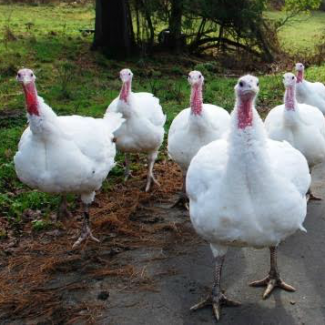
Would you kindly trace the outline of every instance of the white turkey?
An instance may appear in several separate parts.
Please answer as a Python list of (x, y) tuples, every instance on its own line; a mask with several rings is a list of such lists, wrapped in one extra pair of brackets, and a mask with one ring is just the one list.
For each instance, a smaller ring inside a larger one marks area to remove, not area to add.
[(301, 62), (296, 64), (297, 76), (297, 84), (296, 88), (297, 96), (297, 101), (300, 103), (304, 103), (313, 106), (317, 107), (325, 115), (325, 87), (323, 83), (317, 82), (312, 83), (304, 79), (304, 66)]
[(306, 194), (311, 180), (307, 162), (303, 155), (288, 143), (275, 141), (267, 138), (263, 123), (256, 110), (254, 102), (259, 89), (258, 79), (250, 74), (240, 78), (235, 88), (236, 98), (236, 104), (231, 116), (231, 124), (230, 131), (226, 139), (216, 140), (201, 148), (190, 164), (187, 175), (187, 191), (190, 201), (190, 215), (192, 223), (197, 233), (209, 242), (215, 261), (215, 278), (211, 295), (205, 300), (190, 309), (196, 310), (209, 304), (213, 306), (214, 316), (219, 320), (221, 305), (238, 305), (238, 303), (228, 299), (220, 287), (221, 272), (226, 252), (229, 246), (241, 247), (270, 248), (271, 264), (269, 275), (262, 280), (251, 283), (252, 286), (267, 286), (263, 298), (267, 298), (274, 288), (278, 287), (288, 291), (295, 291), (293, 287), (285, 283), (281, 278), (277, 267), (276, 250), (280, 242), (299, 229), (304, 230), (303, 224), (306, 214), (307, 201)]
[(176, 204), (180, 203), (186, 206), (187, 202), (187, 198), (185, 193), (186, 173), (192, 159), (201, 147), (209, 143), (214, 140), (221, 138), (229, 128), (230, 118), (229, 113), (222, 108), (218, 106), (203, 103), (202, 94), (202, 89), (204, 81), (203, 75), (198, 71), (193, 71), (189, 73), (188, 80), (191, 86), (190, 107), (183, 110), (175, 117), (170, 127), (168, 135), (168, 151), (169, 155), (181, 168), (183, 175), (183, 192), (179, 200)]
[[(274, 140), (282, 141), (284, 140), (288, 142), (303, 154), (307, 160), (310, 168), (324, 161), (325, 157), (325, 120), (323, 114), (315, 107), (305, 104), (298, 103), (296, 99), (296, 77), (291, 73), (285, 73), (283, 79), (283, 81), (286, 89), (284, 97), (284, 105), (280, 105), (272, 109), (267, 116), (265, 120), (265, 126), (269, 137)], [(318, 199), (310, 192), (310, 199)]]
[(126, 166), (125, 173), (126, 179), (130, 176), (129, 161), (129, 153), (148, 153), (148, 168), (147, 181), (145, 190), (149, 192), (152, 181), (159, 185), (153, 174), (153, 166), (158, 155), (158, 151), (163, 141), (164, 133), (164, 126), (166, 118), (159, 103), (159, 99), (149, 93), (142, 92), (140, 93), (133, 93), (131, 89), (131, 85), (133, 74), (130, 69), (123, 69), (120, 73), (120, 77), (122, 81), (122, 87), (119, 95), (109, 106), (106, 111), (105, 118), (110, 116), (111, 112), (118, 112), (122, 114), (125, 119), (125, 123), (114, 133), (118, 150), (125, 153), (125, 160)]
[[(95, 196), (95, 191), (99, 189), (114, 165), (116, 150), (113, 141), (113, 132), (117, 130), (123, 122), (122, 114), (113, 114), (107, 119), (95, 119), (90, 117), (72, 116), (57, 116), (54, 112), (37, 93), (35, 82), (36, 78), (32, 70), (22, 68), (17, 75), (17, 79), (22, 85), (25, 94), (27, 114), (29, 125), (22, 135), (17, 152), (14, 158), (15, 167), (18, 178), (29, 187), (45, 192), (65, 195), (71, 193), (80, 195), (83, 205), (83, 212), (84, 222), (80, 236), (73, 246), (77, 246), (88, 237), (94, 240), (99, 241), (91, 233), (88, 208)], [(66, 202), (64, 199), (60, 210), (66, 211)]]

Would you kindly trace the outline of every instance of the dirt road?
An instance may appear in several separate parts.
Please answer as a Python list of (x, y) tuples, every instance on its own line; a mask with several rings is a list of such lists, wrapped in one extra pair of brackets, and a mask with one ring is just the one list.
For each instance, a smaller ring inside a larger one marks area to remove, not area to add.
[[(265, 301), (261, 299), (263, 288), (251, 288), (247, 284), (252, 281), (264, 277), (268, 271), (269, 265), (269, 259), (268, 250), (242, 249), (231, 249), (227, 255), (224, 273), (223, 284), (229, 296), (238, 298), (242, 303), (241, 307), (223, 309), (221, 324), (241, 324), (245, 325), (270, 324), (325, 324), (325, 201), (311, 201), (308, 207), (308, 214), (305, 224), (308, 233), (298, 232), (281, 245), (279, 251), (279, 266), (283, 279), (298, 289), (294, 294), (277, 290), (270, 298)], [(181, 325), (214, 324), (211, 308), (194, 312), (189, 312), (189, 307), (195, 303), (210, 290), (213, 269), (211, 253), (207, 244), (200, 241), (189, 246), (177, 243), (168, 249), (160, 252), (149, 248), (145, 250), (136, 257), (140, 264), (142, 258), (146, 259), (147, 254), (162, 254), (165, 258), (149, 265), (145, 270), (154, 277), (156, 292), (139, 292), (135, 289), (130, 291), (112, 291), (109, 300), (109, 311), (101, 324), (107, 323), (124, 325), (129, 324)], [(313, 172), (313, 178), (318, 180), (312, 183), (315, 193), (325, 198), (325, 166), (320, 166)], [(167, 276), (154, 276), (155, 273), (172, 273)]]

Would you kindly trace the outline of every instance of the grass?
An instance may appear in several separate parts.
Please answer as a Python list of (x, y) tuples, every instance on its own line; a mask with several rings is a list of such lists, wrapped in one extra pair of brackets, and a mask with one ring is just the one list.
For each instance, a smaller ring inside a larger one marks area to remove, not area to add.
[[(290, 53), (314, 51), (315, 45), (320, 42), (324, 36), (325, 32), (325, 11), (314, 11), (307, 14), (301, 14), (296, 17), (282, 28), (280, 29), (279, 34), (280, 43), (283, 48)], [(279, 11), (270, 11), (265, 14), (269, 19), (277, 20), (283, 18), (285, 14)]]
[[(23, 92), (15, 79), (16, 71), (22, 67), (32, 68), (36, 74), (39, 93), (58, 115), (75, 114), (102, 117), (107, 106), (118, 94), (120, 87), (118, 76), (119, 70), (128, 65), (134, 73), (133, 91), (149, 91), (159, 97), (167, 118), (166, 132), (174, 117), (184, 108), (188, 107), (190, 90), (186, 78), (189, 71), (193, 69), (199, 69), (203, 72), (206, 82), (204, 92), (205, 101), (219, 105), (230, 111), (234, 104), (233, 90), (237, 77), (225, 77), (223, 67), (214, 62), (182, 65), (177, 59), (166, 56), (160, 56), (154, 59), (135, 59), (126, 63), (108, 60), (100, 54), (88, 50), (93, 39), (81, 35), (78, 30), (93, 26), (94, 12), (92, 7), (46, 6), (10, 6), (0, 5), (0, 179), (0, 215), (14, 224), (19, 223), (27, 209), (40, 210), (44, 220), (32, 223), (34, 230), (48, 228), (48, 216), (55, 208), (58, 202), (57, 197), (26, 188), (16, 177), (13, 162), (13, 158), (21, 135), (26, 126)], [(257, 105), (263, 114), (269, 109), (282, 102), (283, 90), (280, 73), (276, 75), (260, 76), (260, 93)], [(113, 184), (122, 180), (122, 167), (117, 167), (111, 172), (111, 176), (103, 186), (104, 191), (110, 191)], [(325, 67), (308, 68), (307, 77), (311, 80), (325, 80)], [(285, 30), (293, 34), (288, 39), (292, 38), (295, 32), (302, 40), (301, 31), (292, 25)], [(313, 14), (315, 24), (322, 25), (320, 18), (323, 14)], [(141, 168), (135, 160), (133, 164), (134, 168)], [(123, 155), (118, 155), (117, 159), (120, 163)], [(302, 46), (306, 42), (300, 42), (296, 46)], [(306, 22), (299, 22), (303, 26)], [(0, 236), (4, 237), (3, 231)]]

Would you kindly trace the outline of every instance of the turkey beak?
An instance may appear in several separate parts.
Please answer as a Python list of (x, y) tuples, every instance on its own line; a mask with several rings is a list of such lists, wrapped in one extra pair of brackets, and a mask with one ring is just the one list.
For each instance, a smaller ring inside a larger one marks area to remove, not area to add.
[(284, 83), (285, 88), (287, 88), (291, 86), (293, 85), (289, 82), (291, 81), (288, 81), (286, 78), (283, 83)]
[(252, 85), (248, 85), (244, 88), (246, 89), (240, 89), (239, 92), (239, 96), (242, 100), (246, 101), (247, 100), (251, 100), (255, 98), (259, 90), (257, 86)]
[(22, 81), (23, 84), (26, 85), (27, 85), (33, 81), (29, 78), (28, 77), (24, 77)]
[(245, 95), (254, 95), (258, 92), (253, 89), (246, 89), (242, 91), (242, 94)]
[(285, 87), (285, 88), (292, 87), (295, 85), (296, 81), (296, 76), (295, 78), (294, 74), (285, 74), (283, 77), (283, 83)]
[(259, 89), (257, 86), (250, 84), (246, 87), (246, 88), (242, 90), (242, 93), (245, 95), (256, 95), (258, 93)]
[(27, 85), (33, 81), (32, 79), (27, 76), (24, 76), (23, 74), (23, 76), (19, 74), (17, 74), (16, 79), (16, 80), (24, 85)]
[(303, 64), (299, 63), (297, 63), (296, 66), (296, 70), (298, 71), (302, 71), (304, 67)]
[(132, 74), (130, 75), (121, 74), (120, 77), (123, 83), (125, 83), (131, 80), (132, 78)]

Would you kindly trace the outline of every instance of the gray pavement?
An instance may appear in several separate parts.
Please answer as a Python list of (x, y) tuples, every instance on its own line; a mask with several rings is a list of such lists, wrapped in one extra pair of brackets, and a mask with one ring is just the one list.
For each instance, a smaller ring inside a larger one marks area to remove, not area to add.
[[(308, 206), (308, 214), (304, 224), (308, 233), (298, 232), (280, 245), (278, 256), (279, 267), (283, 280), (297, 288), (297, 292), (292, 293), (276, 290), (268, 300), (262, 300), (263, 288), (250, 288), (247, 283), (265, 277), (269, 269), (269, 253), (267, 249), (259, 250), (247, 248), (243, 249), (230, 249), (226, 258), (223, 277), (223, 286), (229, 296), (241, 301), (242, 306), (234, 308), (223, 308), (220, 324), (266, 325), (277, 324), (289, 325), (294, 324), (325, 324), (325, 289), (324, 285), (325, 273), (325, 201), (311, 201)], [(199, 301), (211, 288), (213, 267), (210, 249), (206, 243), (199, 241), (196, 245), (191, 245), (187, 248), (179, 242), (161, 252), (149, 248), (135, 256), (133, 252), (131, 259), (137, 258), (139, 265), (144, 257), (161, 253), (166, 257), (160, 261), (146, 266), (146, 272), (152, 275), (155, 281), (154, 291), (120, 290), (116, 288), (111, 293), (110, 299), (111, 303), (105, 316), (101, 319), (100, 324), (134, 324), (177, 325), (216, 324), (212, 314), (212, 310), (208, 307), (199, 311), (189, 312), (189, 307)], [(314, 168), (313, 177), (313, 192), (325, 199), (325, 165)], [(173, 273), (167, 276), (154, 275), (155, 274)]]

